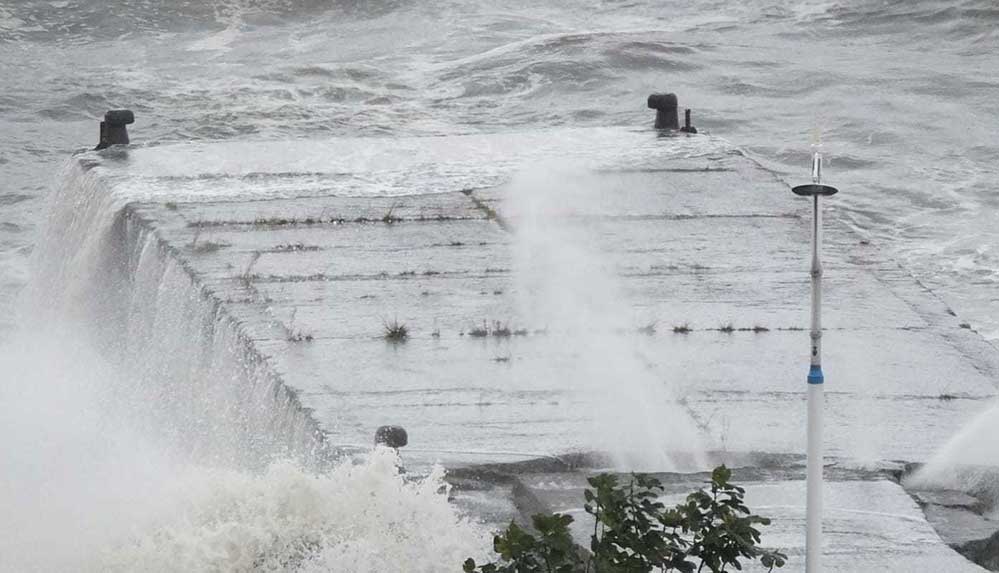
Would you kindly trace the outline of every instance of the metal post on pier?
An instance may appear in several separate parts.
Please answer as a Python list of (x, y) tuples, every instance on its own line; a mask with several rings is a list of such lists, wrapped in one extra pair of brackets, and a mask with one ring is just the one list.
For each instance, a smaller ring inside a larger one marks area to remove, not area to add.
[(102, 150), (114, 145), (122, 144), (126, 145), (130, 143), (126, 126), (132, 124), (135, 120), (134, 113), (130, 110), (123, 110), (111, 110), (106, 112), (104, 121), (100, 122), (100, 134), (99, 143), (94, 150)]
[(821, 573), (822, 538), (823, 458), (824, 377), (821, 364), (821, 345), (822, 333), (821, 314), (823, 270), (820, 257), (822, 242), (822, 214), (820, 198), (838, 193), (837, 188), (821, 184), (822, 160), (821, 154), (817, 149), (813, 155), (811, 184), (795, 186), (792, 190), (796, 195), (812, 198), (813, 206), (811, 255), (811, 292), (810, 365), (807, 381), (808, 393), (807, 442), (806, 573)]

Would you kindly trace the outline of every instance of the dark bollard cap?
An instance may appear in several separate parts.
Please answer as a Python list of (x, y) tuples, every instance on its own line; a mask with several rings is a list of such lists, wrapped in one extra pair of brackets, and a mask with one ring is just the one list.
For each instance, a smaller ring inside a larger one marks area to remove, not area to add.
[(106, 112), (104, 120), (108, 125), (128, 125), (135, 122), (134, 113), (130, 110), (111, 110)]
[(678, 97), (673, 93), (658, 93), (649, 95), (647, 104), (649, 109), (664, 110), (676, 109), (678, 106)]
[(96, 150), (102, 150), (112, 145), (123, 144), (128, 145), (130, 142), (126, 126), (135, 122), (134, 113), (130, 110), (121, 109), (119, 110), (110, 110), (105, 113), (104, 120), (100, 124), (100, 138)]
[(678, 99), (676, 95), (672, 93), (657, 93), (648, 96), (648, 107), (656, 110), (655, 128), (662, 130), (676, 130), (680, 128), (678, 116)]
[(394, 448), (400, 448), (408, 445), (408, 436), (406, 430), (400, 426), (382, 426), (377, 429), (375, 436), (375, 445), (383, 445)]

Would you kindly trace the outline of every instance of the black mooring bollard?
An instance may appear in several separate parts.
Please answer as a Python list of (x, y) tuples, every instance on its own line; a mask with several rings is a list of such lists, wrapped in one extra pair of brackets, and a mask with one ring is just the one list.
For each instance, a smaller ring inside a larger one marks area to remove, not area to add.
[(376, 430), (375, 441), (375, 445), (383, 445), (397, 449), (408, 445), (408, 436), (406, 430), (400, 426), (389, 426), (381, 426)]
[(685, 124), (681, 131), (684, 132), (697, 134), (697, 129), (691, 125), (691, 111), (689, 108), (685, 110)]
[(134, 123), (134, 113), (130, 110), (111, 110), (106, 112), (104, 120), (100, 124), (100, 139), (98, 144), (96, 150), (104, 149), (112, 145), (129, 143), (129, 138), (126, 127), (128, 125)]
[(678, 110), (678, 100), (676, 95), (672, 93), (662, 93), (658, 94), (653, 94), (648, 97), (648, 108), (656, 110), (655, 129), (679, 129)]

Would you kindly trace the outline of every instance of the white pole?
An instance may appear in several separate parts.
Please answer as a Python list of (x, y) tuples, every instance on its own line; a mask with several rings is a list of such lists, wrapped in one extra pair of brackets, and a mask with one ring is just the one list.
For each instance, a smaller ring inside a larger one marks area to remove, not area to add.
[[(824, 409), (823, 376), (821, 365), (821, 343), (822, 333), (821, 318), (822, 268), (820, 257), (822, 238), (822, 214), (819, 194), (814, 194), (813, 200), (812, 256), (811, 269), (812, 306), (811, 311), (811, 360), (808, 378), (807, 465), (807, 492), (806, 573), (821, 573), (822, 536), (823, 450), (822, 434)], [(813, 157), (812, 179), (814, 184), (819, 184), (821, 179), (821, 155), (817, 150)]]

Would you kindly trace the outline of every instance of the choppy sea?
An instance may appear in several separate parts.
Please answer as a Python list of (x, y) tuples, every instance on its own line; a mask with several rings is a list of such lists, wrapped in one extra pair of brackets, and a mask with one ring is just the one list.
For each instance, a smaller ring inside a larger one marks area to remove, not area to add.
[[(811, 145), (819, 140), (826, 158), (824, 181), (841, 188), (828, 208), (947, 301), (963, 321), (991, 340), (999, 339), (999, 9), (993, 0), (945, 2), (914, 0), (687, 2), (656, 0), (163, 0), (0, 0), (0, 341), (14, 336), (19, 293), (32, 277), (30, 261), (60, 168), (74, 150), (96, 145), (98, 122), (108, 108), (134, 109), (133, 141), (256, 140), (536, 131), (565, 126), (639, 126), (652, 124), (645, 96), (656, 91), (675, 91), (700, 130), (726, 140), (788, 180), (808, 180)], [(117, 430), (86, 404), (112, 373), (79, 364), (100, 364), (87, 349), (60, 343), (54, 353), (20, 339), (0, 354), (0, 459), (0, 500), (9, 519), (0, 518), (0, 570), (199, 570), (280, 568), (301, 557), (302, 543), (322, 549), (315, 570), (432, 571), (488, 548), (488, 534), (466, 524), (441, 495), (439, 474), (411, 483), (395, 475), (392, 460), (375, 457), (366, 464), (321, 476), (282, 465), (258, 475), (180, 467), (149, 445)], [(380, 532), (399, 507), (425, 517), (397, 523), (408, 542), (385, 552)], [(372, 491), (380, 492), (384, 507), (370, 505)]]
[(989, 0), (938, 2), (923, 0), (689, 2), (564, 0), (493, 2), (478, 1), (219, 0), (151, 2), (147, 0), (21, 0), (0, 3), (0, 323), (10, 329), (17, 291), (29, 279), (27, 262), (57, 169), (74, 149), (95, 145), (98, 119), (109, 108), (128, 107), (138, 114), (132, 137), (143, 141), (249, 139), (466, 133), (567, 126), (645, 125), (651, 121), (644, 97), (653, 91), (676, 91), (701, 130), (726, 139), (790, 179), (807, 177), (809, 145), (819, 137), (826, 156), (826, 180), (842, 188), (833, 208), (945, 298), (964, 320), (991, 339), (999, 338), (999, 63), (999, 6)]

